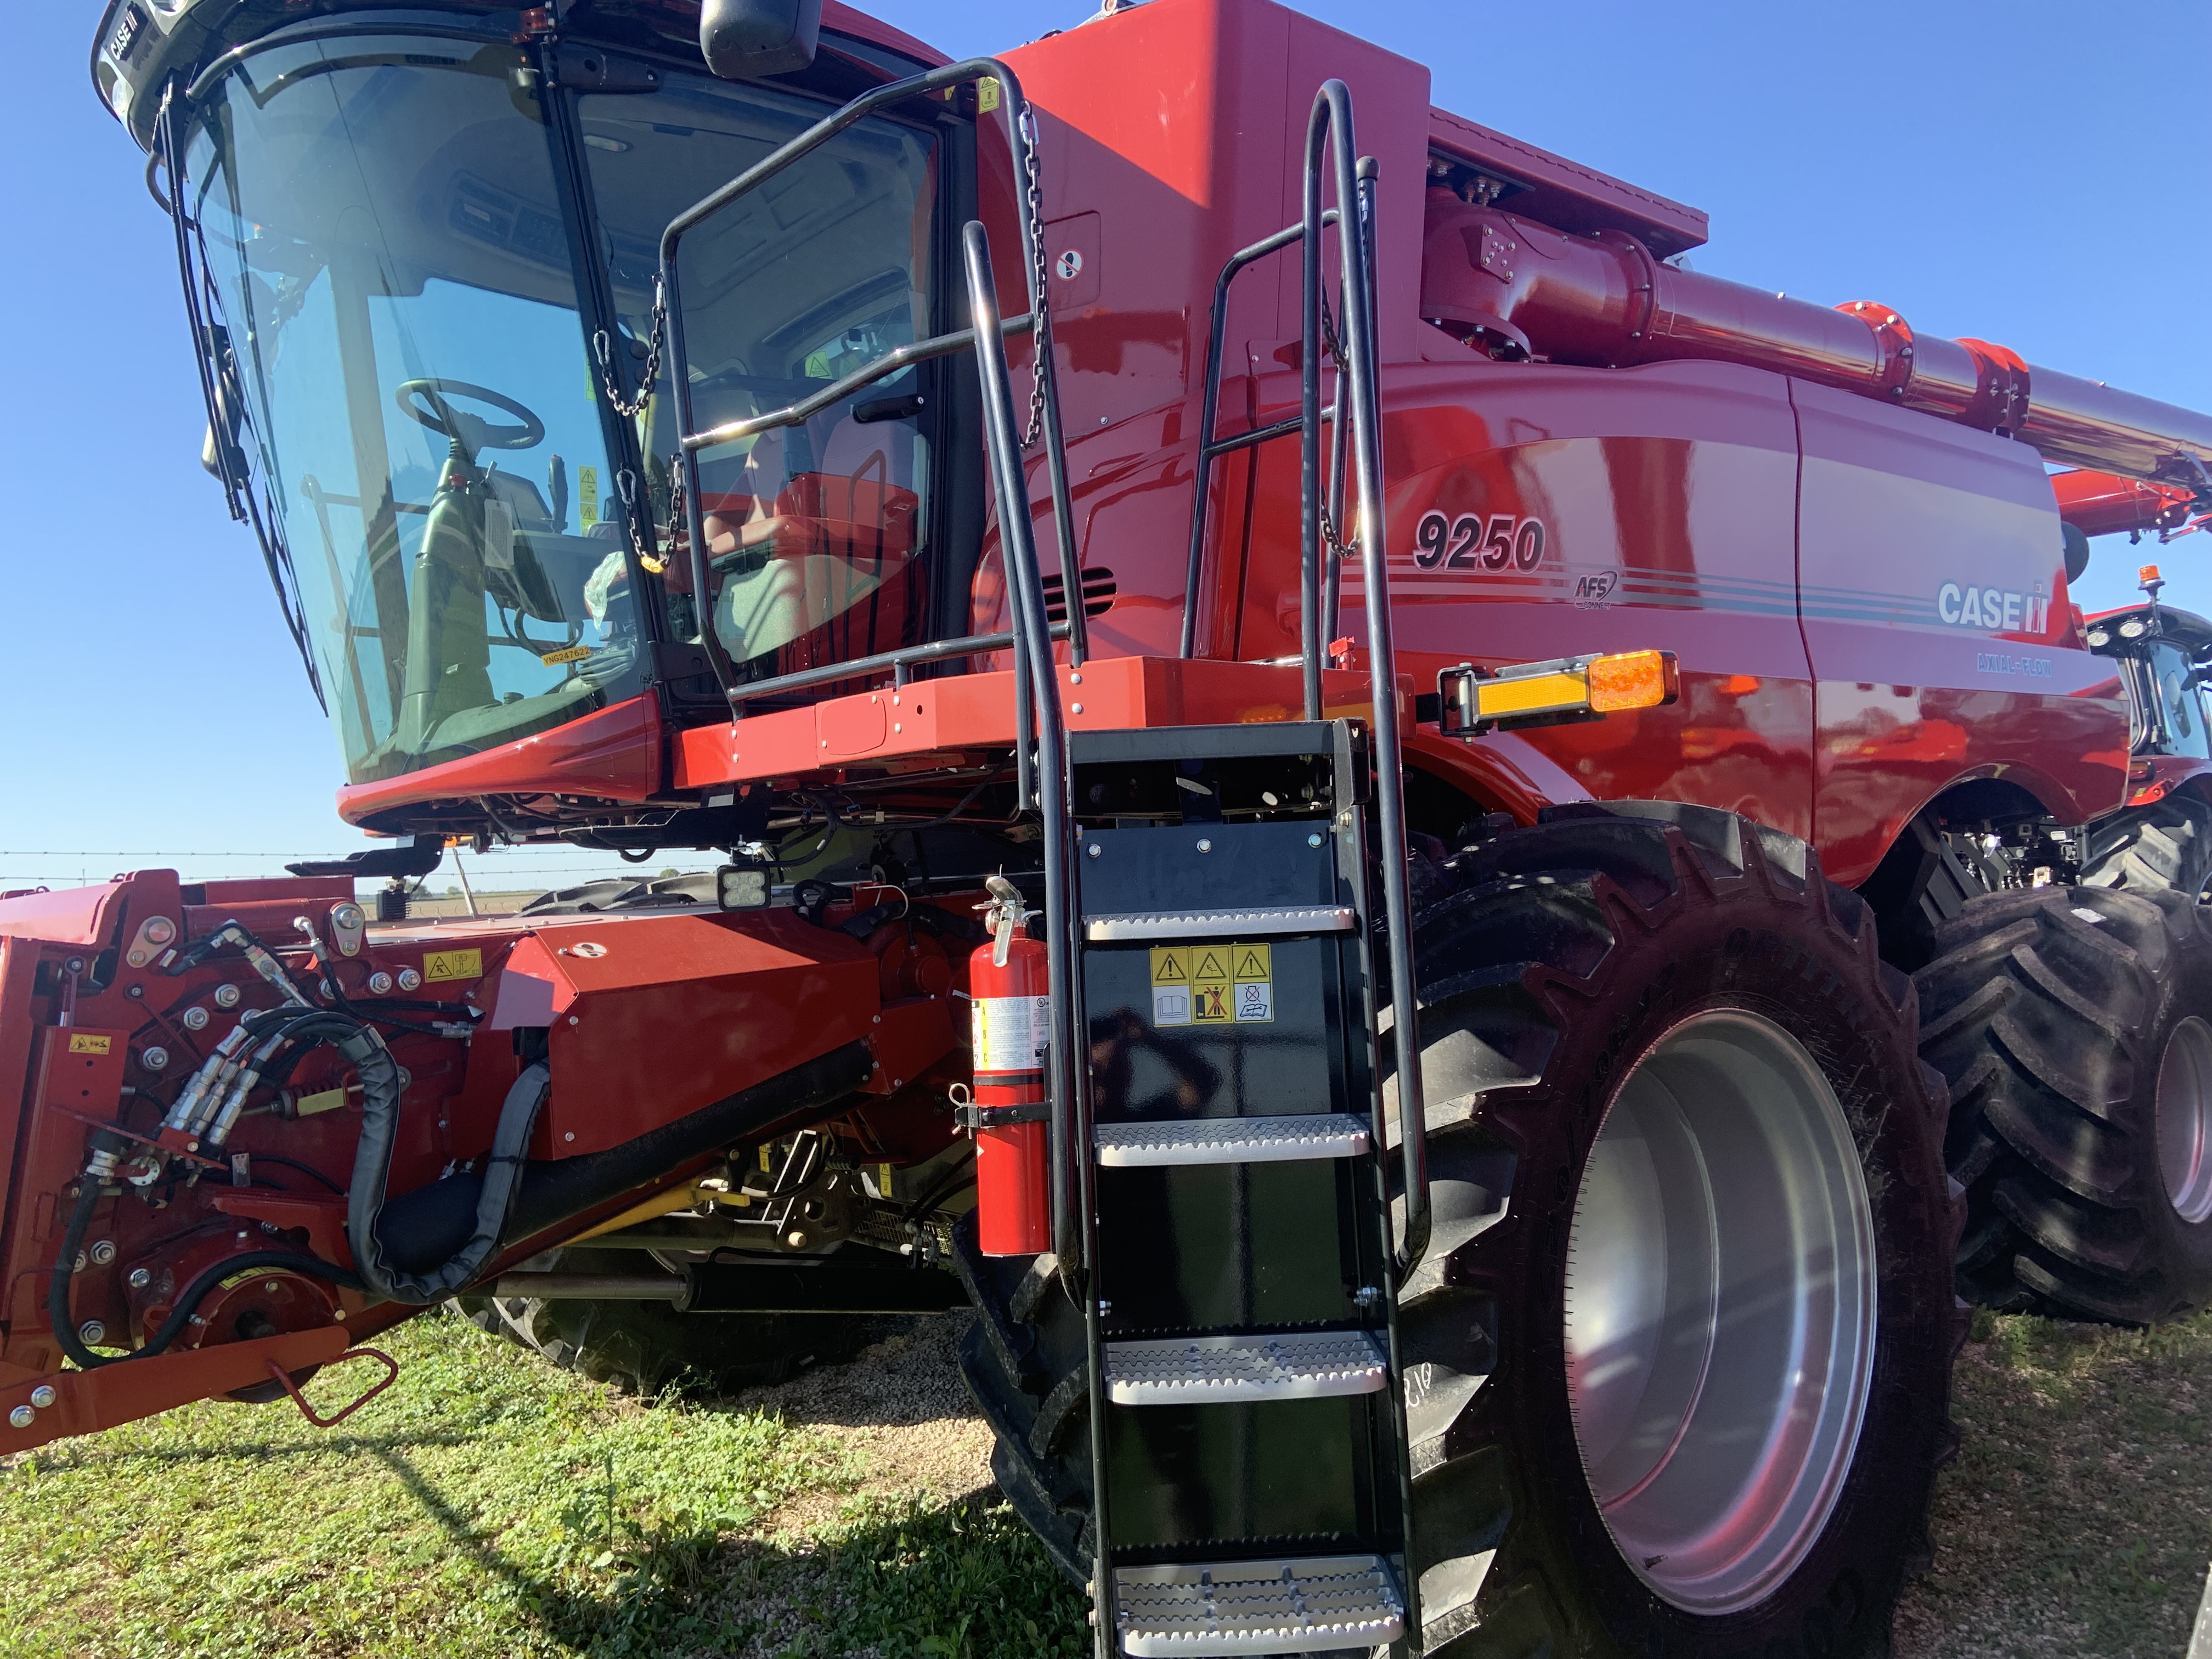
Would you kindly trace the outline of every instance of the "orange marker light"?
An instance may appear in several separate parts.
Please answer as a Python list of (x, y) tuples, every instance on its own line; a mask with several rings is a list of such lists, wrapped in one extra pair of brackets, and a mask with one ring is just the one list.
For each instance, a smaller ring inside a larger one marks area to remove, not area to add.
[(1589, 707), (1599, 714), (1659, 707), (1674, 702), (1679, 696), (1679, 678), (1674, 653), (1657, 650), (1644, 650), (1599, 656), (1591, 660), (1588, 671)]
[(2162, 581), (2160, 568), (2156, 564), (2147, 564), (2139, 568), (2138, 575), (2139, 584), (2147, 584)]

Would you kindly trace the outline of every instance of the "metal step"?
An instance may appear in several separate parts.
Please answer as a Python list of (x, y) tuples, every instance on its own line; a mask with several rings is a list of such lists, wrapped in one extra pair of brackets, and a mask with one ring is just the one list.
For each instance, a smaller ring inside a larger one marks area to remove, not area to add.
[(1355, 1555), (1201, 1565), (1117, 1568), (1115, 1572), (1116, 1617), (1122, 1650), (1138, 1659), (1169, 1659), (1174, 1656), (1274, 1655), (1373, 1646), (1396, 1640), (1404, 1633), (1403, 1601), (1389, 1569), (1378, 1555)]
[(1348, 1158), (1366, 1152), (1370, 1139), (1367, 1122), (1346, 1114), (1206, 1119), (1101, 1124), (1094, 1131), (1098, 1163), (1104, 1167), (1118, 1168), (1261, 1163)]
[(1124, 1406), (1199, 1405), (1238, 1401), (1269, 1401), (1363, 1395), (1382, 1391), (1388, 1382), (1387, 1360), (1382, 1346), (1364, 1331), (1325, 1331), (1121, 1341), (1104, 1345), (1108, 1398)]
[(1349, 906), (1293, 906), (1090, 915), (1085, 919), (1085, 936), (1090, 942), (1123, 942), (1152, 939), (1243, 939), (1354, 932), (1358, 926), (1356, 912)]

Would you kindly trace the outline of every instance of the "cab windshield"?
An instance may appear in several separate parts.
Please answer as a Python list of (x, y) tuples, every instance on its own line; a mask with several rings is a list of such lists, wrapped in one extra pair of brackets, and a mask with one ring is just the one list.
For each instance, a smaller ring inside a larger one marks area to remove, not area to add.
[[(798, 94), (669, 70), (628, 77), (639, 91), (556, 91), (513, 44), (358, 26), (249, 49), (193, 106), (185, 168), (221, 321), (208, 351), (243, 404), (352, 781), (380, 780), (525, 738), (643, 691), (650, 633), (680, 642), (714, 636), (746, 681), (850, 659), (921, 641), (928, 625), (928, 370), (908, 371), (807, 421), (701, 456), (708, 591), (696, 593), (672, 486), (679, 435), (653, 310), (659, 239), (668, 221), (829, 112)], [(929, 331), (936, 146), (930, 132), (873, 118), (855, 125), (691, 236), (681, 270), (694, 421), (703, 426), (785, 406)]]
[(514, 49), (464, 41), (356, 36), (274, 46), (246, 57), (200, 106), (185, 168), (273, 507), (292, 550), (303, 607), (351, 781), (381, 779), (522, 738), (637, 693), (641, 683), (635, 568), (577, 299), (575, 242), (553, 163), (553, 137), (534, 100), (518, 93)]

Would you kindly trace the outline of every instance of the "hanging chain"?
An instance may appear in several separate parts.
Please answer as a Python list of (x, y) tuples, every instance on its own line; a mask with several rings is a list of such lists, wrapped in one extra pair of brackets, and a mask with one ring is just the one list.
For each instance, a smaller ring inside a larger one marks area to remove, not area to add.
[[(1340, 376), (1348, 374), (1348, 358), (1336, 330), (1325, 288), (1320, 297), (1322, 345)], [(1340, 539), (1328, 507), (1328, 489), (1322, 489), (1318, 504), (1321, 530), (1325, 547), (1340, 558), (1348, 556), (1352, 550), (1348, 543)], [(1334, 433), (1334, 441), (1340, 470), (1343, 447), (1348, 438), (1341, 431)]]
[(1042, 435), (1046, 410), (1045, 392), (1048, 289), (1047, 258), (1042, 216), (1042, 195), (1037, 150), (1037, 129), (1031, 107), (1024, 104), (1017, 121), (1025, 145), (1025, 204), (1028, 237), (1032, 249), (1031, 266), (1033, 370), (1031, 397), (1026, 431), (1021, 440), (1022, 449), (1034, 448)]
[(635, 399), (624, 398), (612, 367), (611, 341), (606, 330), (594, 331), (593, 346), (599, 362), (605, 394), (617, 414), (628, 420), (641, 415), (650, 401), (660, 372), (665, 334), (666, 305), (661, 276), (657, 271), (654, 276), (650, 332), (647, 361)]
[(688, 546), (689, 532), (684, 474), (679, 456), (672, 458), (668, 468), (670, 495), (666, 550), (663, 556), (664, 563), (673, 562), (679, 549)]

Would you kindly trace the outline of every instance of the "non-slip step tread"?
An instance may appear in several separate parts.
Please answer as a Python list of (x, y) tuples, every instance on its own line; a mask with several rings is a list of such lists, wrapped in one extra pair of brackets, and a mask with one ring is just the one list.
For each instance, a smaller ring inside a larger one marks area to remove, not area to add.
[(1092, 942), (1119, 942), (1149, 939), (1238, 939), (1356, 931), (1358, 915), (1352, 907), (1316, 905), (1167, 911), (1086, 915), (1084, 925), (1086, 939)]
[(1395, 1640), (1404, 1633), (1403, 1601), (1383, 1559), (1369, 1555), (1126, 1568), (1115, 1570), (1116, 1621), (1122, 1650), (1137, 1659), (1173, 1659), (1178, 1656), (1288, 1654), (1376, 1645)]
[(1365, 1152), (1370, 1141), (1367, 1122), (1345, 1113), (1262, 1117), (1194, 1119), (1097, 1125), (1094, 1133), (1098, 1164), (1115, 1168), (1273, 1162), (1347, 1158)]
[(1387, 1356), (1372, 1334), (1358, 1330), (1289, 1333), (1117, 1341), (1104, 1346), (1108, 1397), (1124, 1406), (1188, 1405), (1327, 1398), (1379, 1392), (1388, 1382)]

